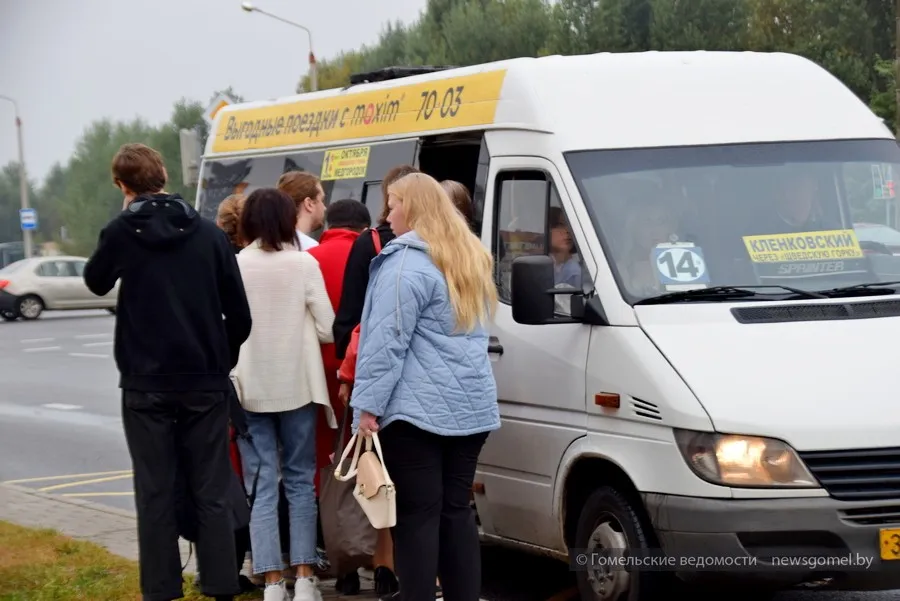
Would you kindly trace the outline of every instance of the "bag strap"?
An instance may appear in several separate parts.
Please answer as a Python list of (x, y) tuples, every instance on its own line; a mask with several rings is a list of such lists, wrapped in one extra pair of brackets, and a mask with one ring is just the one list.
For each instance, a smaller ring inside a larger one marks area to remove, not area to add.
[(239, 439), (245, 440), (256, 456), (258, 460), (256, 472), (253, 480), (252, 489), (248, 497), (248, 505), (252, 509), (257, 493), (258, 485), (261, 469), (261, 456), (256, 448), (249, 430), (245, 414), (235, 387), (234, 380), (230, 378), (231, 392), (229, 400), (230, 406), (230, 417), (232, 425), (234, 429), (233, 438), (235, 442)]
[[(358, 471), (357, 466), (363, 439), (358, 433), (354, 433), (345, 447), (335, 470), (334, 475), (337, 480), (344, 481), (348, 481), (357, 475)], [(354, 456), (346, 474), (341, 473), (342, 467), (352, 448), (354, 452)]]
[(382, 249), (381, 245), (380, 236), (376, 229), (372, 228), (370, 230), (374, 245), (375, 249), (376, 255), (380, 253)]
[(340, 452), (343, 448), (343, 439), (349, 416), (352, 412), (352, 410), (348, 404), (345, 408), (340, 424), (338, 434), (336, 438), (333, 453), (335, 458), (339, 457)]
[(252, 510), (257, 494), (262, 462), (262, 458), (257, 449), (249, 432), (240, 433), (236, 429), (235, 434), (236, 438), (244, 439), (257, 457), (257, 467), (254, 476), (251, 491), (247, 496), (248, 504), (249, 508)]
[[(343, 453), (337, 468), (334, 473), (336, 479), (342, 481), (347, 481), (358, 475), (358, 462), (362, 446), (363, 438), (365, 438), (366, 452), (372, 451), (373, 443), (379, 460), (386, 485), (393, 487), (394, 484), (390, 477), (385, 464), (379, 438), (377, 432), (370, 437), (363, 437), (355, 433), (348, 444)], [(347, 473), (341, 475), (341, 468), (349, 453), (352, 446), (354, 449), (354, 455)], [(352, 445), (353, 439), (356, 439), (356, 445)]]
[(386, 467), (377, 431), (371, 436), (373, 437), (367, 439), (367, 450), (371, 450), (371, 442), (374, 441), (374, 444), (381, 466), (386, 485), (393, 486), (393, 483), (386, 468)]

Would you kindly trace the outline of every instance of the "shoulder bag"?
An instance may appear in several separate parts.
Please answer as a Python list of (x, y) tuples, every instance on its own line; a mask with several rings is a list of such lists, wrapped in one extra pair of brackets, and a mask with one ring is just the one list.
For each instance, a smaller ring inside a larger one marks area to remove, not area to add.
[[(362, 508), (373, 527), (377, 529), (391, 528), (396, 525), (396, 490), (383, 461), (383, 456), (377, 432), (370, 437), (364, 437), (355, 432), (343, 452), (334, 474), (336, 480), (347, 481), (355, 477), (354, 497)], [(346, 474), (341, 473), (345, 461), (352, 448), (354, 453), (350, 466)], [(362, 453), (363, 438), (365, 438), (366, 449)]]

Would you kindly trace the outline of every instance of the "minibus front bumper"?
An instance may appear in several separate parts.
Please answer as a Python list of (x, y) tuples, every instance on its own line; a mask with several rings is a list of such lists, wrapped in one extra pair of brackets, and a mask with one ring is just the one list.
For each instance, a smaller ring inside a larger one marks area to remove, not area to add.
[(643, 493), (643, 500), (665, 555), (672, 558), (673, 569), (683, 580), (697, 582), (724, 580), (743, 580), (782, 587), (805, 583), (833, 590), (888, 590), (900, 588), (900, 560), (883, 560), (881, 552), (881, 530), (897, 529), (900, 533), (900, 500), (871, 502), (843, 502), (827, 497), (764, 499), (714, 499)]

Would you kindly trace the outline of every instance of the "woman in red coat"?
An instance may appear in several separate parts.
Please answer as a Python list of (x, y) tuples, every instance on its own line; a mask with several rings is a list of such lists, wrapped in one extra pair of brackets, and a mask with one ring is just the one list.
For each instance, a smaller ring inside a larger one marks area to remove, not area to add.
[[(334, 201), (326, 208), (325, 219), (327, 230), (322, 234), (318, 245), (307, 250), (318, 262), (333, 309), (337, 311), (343, 288), (344, 273), (351, 248), (361, 232), (370, 226), (371, 220), (368, 210), (361, 202), (350, 199)], [(336, 356), (335, 344), (329, 342), (321, 347), (329, 398), (339, 425), (348, 408), (339, 398), (339, 384), (337, 375), (341, 362)], [(319, 413), (316, 435), (317, 468), (314, 481), (317, 499), (320, 491), (320, 470), (331, 463), (330, 457), (339, 433), (330, 427), (324, 411)], [(336, 587), (344, 594), (354, 594), (359, 592), (359, 579), (355, 573), (348, 576), (340, 575)], [(345, 440), (349, 440), (349, 428)]]
[[(332, 202), (325, 213), (327, 229), (322, 235), (317, 246), (306, 251), (318, 261), (325, 283), (327, 293), (335, 311), (338, 307), (342, 292), (345, 267), (353, 244), (362, 231), (369, 227), (371, 222), (368, 210), (360, 201), (349, 199)], [(338, 398), (339, 383), (337, 377), (341, 362), (336, 356), (334, 343), (322, 344), (322, 354), (330, 400), (337, 420), (339, 424), (347, 407)], [(333, 451), (338, 432), (329, 427), (324, 412), (321, 411), (316, 436), (318, 470), (331, 464), (329, 456)], [(317, 470), (315, 481), (317, 493), (319, 489), (319, 474)]]

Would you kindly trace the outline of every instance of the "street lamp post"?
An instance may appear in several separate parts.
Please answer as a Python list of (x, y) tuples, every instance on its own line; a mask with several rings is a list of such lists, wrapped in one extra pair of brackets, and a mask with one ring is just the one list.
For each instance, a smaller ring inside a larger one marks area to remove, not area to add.
[[(0, 99), (8, 101), (13, 105), (15, 113), (17, 130), (19, 167), (20, 199), (21, 209), (29, 209), (28, 190), (24, 157), (24, 150), (22, 130), (22, 123), (19, 112), (18, 105), (14, 99), (0, 94)], [(32, 232), (28, 229), (23, 229), (23, 235), (24, 253), (26, 259), (32, 257)]]
[(250, 2), (243, 2), (241, 6), (244, 11), (249, 12), (257, 12), (303, 30), (307, 33), (309, 41), (309, 54), (308, 58), (309, 64), (309, 74), (311, 91), (316, 92), (318, 88), (316, 61), (313, 49), (312, 33), (307, 27), (262, 10), (254, 5)]

